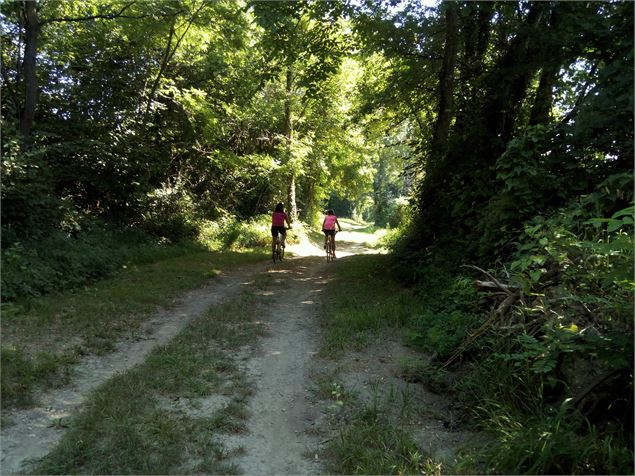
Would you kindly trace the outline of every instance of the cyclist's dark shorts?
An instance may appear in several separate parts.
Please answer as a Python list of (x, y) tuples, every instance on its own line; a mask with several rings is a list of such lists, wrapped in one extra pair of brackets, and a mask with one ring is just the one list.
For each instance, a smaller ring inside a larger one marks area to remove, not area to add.
[(271, 233), (273, 237), (277, 237), (279, 233), (283, 235), (284, 237), (286, 234), (286, 228), (283, 226), (272, 226), (271, 229)]
[(331, 230), (324, 229), (321, 231), (327, 235), (335, 236), (335, 229)]

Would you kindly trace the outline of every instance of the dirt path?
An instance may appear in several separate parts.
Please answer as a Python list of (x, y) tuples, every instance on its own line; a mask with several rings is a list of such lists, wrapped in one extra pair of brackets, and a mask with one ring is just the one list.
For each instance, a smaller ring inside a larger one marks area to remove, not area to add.
[(294, 260), (286, 260), (267, 274), (268, 284), (262, 294), (266, 296), (261, 315), (268, 332), (260, 343), (259, 350), (248, 358), (243, 367), (251, 381), (256, 382), (256, 392), (250, 403), (250, 416), (247, 435), (233, 435), (224, 443), (231, 448), (241, 447), (245, 450), (242, 456), (233, 461), (246, 474), (270, 475), (277, 474), (322, 474), (320, 464), (314, 456), (318, 453), (319, 439), (308, 431), (321, 414), (320, 403), (312, 400), (310, 375), (320, 341), (319, 335), (318, 308), (321, 293), (326, 282), (326, 264), (316, 258), (303, 258)]
[[(271, 318), (268, 322), (269, 335), (262, 343), (263, 354), (252, 358), (244, 368), (256, 383), (258, 392), (252, 403), (251, 440), (228, 442), (251, 449), (239, 463), (249, 473), (262, 474), (262, 459), (275, 455), (271, 462), (271, 473), (288, 472), (293, 473), (302, 468), (306, 461), (302, 455), (309, 440), (302, 438), (302, 429), (298, 424), (307, 408), (301, 404), (305, 391), (304, 384), (311, 354), (315, 351), (318, 340), (314, 333), (316, 328), (314, 311), (317, 304), (315, 293), (319, 292), (319, 267), (312, 266), (323, 261), (315, 258), (306, 258), (310, 263), (291, 267), (292, 260), (287, 260), (276, 269), (268, 262), (240, 268), (223, 274), (202, 288), (186, 293), (174, 307), (160, 311), (148, 321), (142, 334), (145, 338), (119, 341), (114, 352), (105, 356), (87, 356), (75, 367), (75, 375), (70, 385), (40, 394), (36, 406), (22, 410), (5, 411), (2, 418), (8, 423), (0, 430), (0, 474), (14, 474), (29, 470), (27, 464), (31, 460), (43, 457), (57, 445), (64, 433), (69, 417), (78, 412), (89, 393), (116, 374), (122, 373), (143, 361), (154, 347), (164, 344), (174, 337), (194, 318), (213, 306), (237, 296), (248, 287), (259, 273), (272, 270), (272, 285), (285, 290), (284, 297), (278, 296), (273, 309), (262, 314)], [(320, 254), (321, 250), (306, 242), (290, 248), (301, 257)], [(309, 464), (304, 472), (315, 473), (317, 469)], [(282, 396), (277, 392), (281, 389), (288, 393)], [(272, 438), (276, 443), (267, 443)]]
[[(194, 318), (212, 306), (238, 296), (246, 290), (256, 293), (259, 319), (267, 329), (257, 345), (246, 347), (235, 357), (256, 390), (249, 404), (248, 433), (235, 435), (225, 435), (223, 443), (234, 456), (232, 462), (245, 474), (324, 474), (325, 469), (320, 458), (320, 444), (337, 435), (337, 423), (328, 422), (328, 402), (320, 401), (312, 389), (314, 376), (337, 369), (349, 386), (363, 396), (379, 382), (386, 388), (402, 388), (405, 384), (393, 363), (409, 351), (396, 341), (382, 341), (380, 347), (371, 347), (360, 353), (351, 352), (337, 362), (324, 361), (316, 356), (321, 341), (319, 315), (324, 287), (328, 283), (330, 266), (323, 258), (323, 250), (306, 242), (289, 248), (298, 256), (275, 265), (269, 262), (234, 270), (219, 277), (203, 288), (187, 293), (176, 306), (158, 313), (148, 322), (144, 340), (126, 340), (119, 343), (115, 352), (105, 356), (91, 356), (80, 362), (72, 385), (42, 394), (36, 407), (3, 415), (13, 423), (1, 431), (1, 475), (28, 471), (27, 460), (42, 457), (54, 448), (65, 432), (65, 420), (79, 411), (84, 400), (90, 392), (116, 374), (124, 372), (144, 360), (154, 347), (166, 343), (175, 336)], [(463, 438), (444, 430), (445, 418), (440, 416), (448, 412), (442, 399), (415, 388), (417, 405), (430, 406), (429, 416), (418, 414), (415, 423), (419, 429), (421, 448), (442, 452)], [(370, 235), (352, 230), (338, 235), (340, 263), (352, 254), (373, 252), (365, 241)], [(257, 278), (259, 285), (251, 286)]]

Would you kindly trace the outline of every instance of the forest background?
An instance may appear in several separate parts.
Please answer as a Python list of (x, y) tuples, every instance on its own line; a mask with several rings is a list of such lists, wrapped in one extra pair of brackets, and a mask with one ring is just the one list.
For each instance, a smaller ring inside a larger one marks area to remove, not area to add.
[[(399, 1), (268, 2), (216, 1), (45, 1), (6, 1), (0, 4), (2, 41), (2, 312), (18, 313), (25, 300), (91, 282), (115, 272), (127, 264), (185, 252), (193, 246), (220, 248), (267, 245), (268, 211), (282, 200), (295, 223), (314, 225), (325, 208), (390, 227), (395, 279), (415, 288), (444, 290), (441, 307), (421, 316), (413, 341), (437, 354), (440, 369), (460, 358), (474, 361), (483, 385), (465, 390), (483, 420), (509, 435), (497, 451), (501, 471), (510, 470), (501, 454), (514, 454), (531, 433), (542, 443), (545, 435), (568, 457), (523, 460), (518, 471), (632, 471), (633, 347), (633, 2), (442, 2), (435, 6)], [(487, 279), (495, 288), (471, 290), (474, 278)], [(481, 310), (491, 305), (494, 316), (483, 323)], [(524, 431), (506, 423), (526, 420)], [(3, 366), (13, 358), (3, 350)]]

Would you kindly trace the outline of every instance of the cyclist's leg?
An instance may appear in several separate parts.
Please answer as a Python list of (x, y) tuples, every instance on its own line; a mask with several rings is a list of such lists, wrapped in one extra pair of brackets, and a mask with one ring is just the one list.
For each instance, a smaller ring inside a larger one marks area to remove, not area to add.
[(281, 241), (281, 247), (284, 248), (286, 247), (286, 233), (280, 232), (281, 238), (280, 243)]
[(334, 259), (335, 257), (335, 233), (334, 233), (330, 236), (331, 242), (332, 252)]
[(277, 233), (272, 227), (272, 232), (271, 230), (272, 236), (272, 254), (275, 253), (276, 247), (277, 237)]

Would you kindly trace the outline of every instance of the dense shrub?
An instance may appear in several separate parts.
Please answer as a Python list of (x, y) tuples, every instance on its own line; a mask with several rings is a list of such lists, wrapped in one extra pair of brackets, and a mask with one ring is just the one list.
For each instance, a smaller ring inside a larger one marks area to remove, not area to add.
[(17, 241), (2, 251), (2, 300), (13, 300), (23, 297), (36, 296), (59, 290), (76, 287), (90, 281), (104, 277), (127, 264), (142, 262), (184, 252), (184, 246), (171, 246), (164, 240), (157, 239), (138, 229), (126, 229), (120, 230), (94, 224), (90, 228), (71, 234), (57, 230), (46, 238), (36, 241)]
[(166, 238), (172, 241), (177, 241), (194, 237), (198, 230), (195, 207), (191, 196), (182, 186), (178, 184), (174, 186), (164, 186), (148, 194), (143, 209), (141, 225), (145, 231), (152, 235)]
[(201, 226), (198, 239), (207, 246), (212, 249), (225, 249), (238, 250), (248, 248), (258, 248), (270, 245), (271, 241), (270, 228), (271, 218), (267, 215), (263, 215), (244, 221), (239, 220), (236, 216), (226, 215), (216, 221), (204, 221)]
[(441, 360), (446, 358), (456, 349), (469, 333), (481, 323), (486, 317), (484, 312), (479, 307), (479, 297), (470, 280), (466, 278), (439, 271), (432, 266), (421, 271), (428, 275), (425, 285), (419, 287), (419, 294), (423, 302), (422, 310), (419, 314), (413, 317), (412, 323), (414, 330), (410, 337), (413, 343), (426, 350), (436, 352)]
[(459, 356), (467, 371), (458, 384), (459, 395), (481, 426), (496, 435), (483, 454), (490, 472), (516, 474), (589, 474), (633, 474), (633, 289), (633, 205), (627, 206), (631, 193), (623, 188), (629, 174), (616, 174), (608, 178), (592, 192), (550, 213), (525, 220), (523, 230), (509, 246), (514, 249), (509, 261), (496, 263), (493, 273), (500, 281), (517, 289), (519, 299), (496, 320), (488, 321), (488, 314), (502, 303), (503, 298), (487, 293), (478, 293), (472, 286), (473, 279), (492, 280), (476, 270), (467, 280), (464, 269), (456, 267), (454, 257), (439, 254), (437, 249), (419, 250), (408, 247), (410, 227), (392, 235), (391, 242), (401, 260), (395, 270), (399, 276), (417, 284), (426, 305), (418, 310), (412, 335), (414, 342), (437, 355), (438, 364), (447, 363), (449, 355)]
[(161, 213), (161, 221), (152, 224), (148, 222), (141, 228), (115, 228), (94, 222), (68, 223), (64, 230), (56, 230), (47, 237), (39, 240), (14, 240), (11, 245), (2, 250), (2, 299), (12, 301), (23, 297), (38, 296), (55, 291), (77, 287), (91, 281), (105, 277), (124, 266), (134, 263), (147, 262), (181, 254), (191, 250), (237, 250), (266, 247), (271, 243), (269, 215), (264, 215), (245, 221), (229, 215), (216, 221), (188, 221), (179, 216), (175, 205), (167, 211)]

